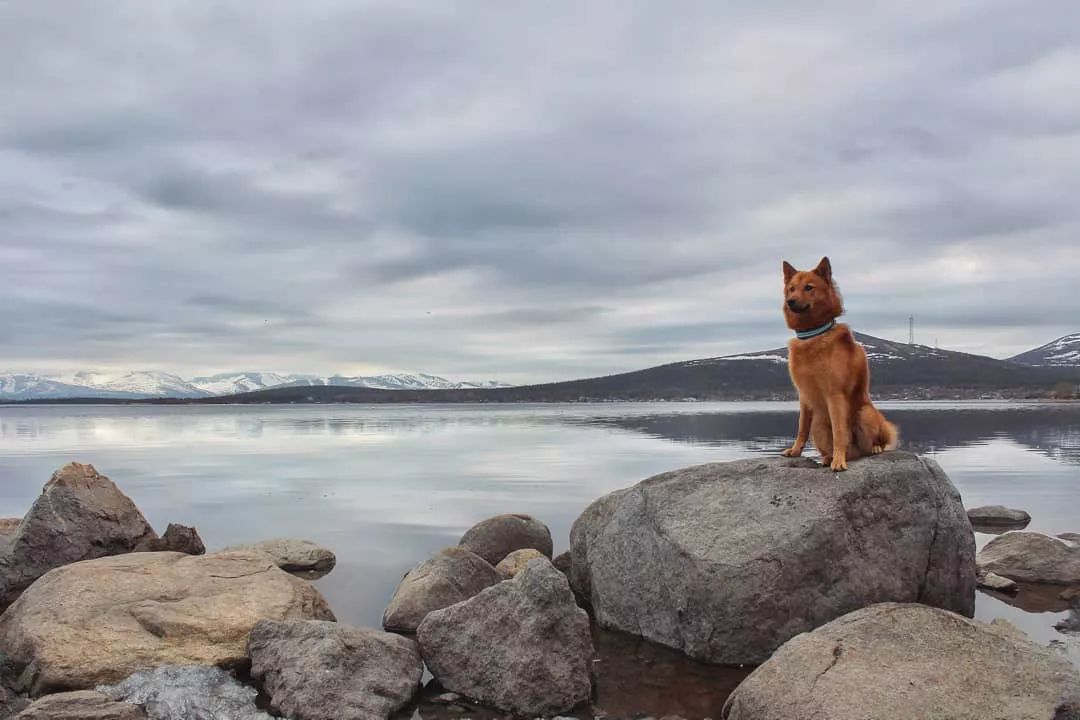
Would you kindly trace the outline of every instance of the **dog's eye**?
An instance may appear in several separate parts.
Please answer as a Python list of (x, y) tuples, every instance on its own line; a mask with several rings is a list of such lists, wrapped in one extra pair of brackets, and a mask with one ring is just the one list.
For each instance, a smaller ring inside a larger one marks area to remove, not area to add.
[(809, 292), (813, 289), (813, 286), (809, 284), (808, 284), (804, 287), (804, 291)]

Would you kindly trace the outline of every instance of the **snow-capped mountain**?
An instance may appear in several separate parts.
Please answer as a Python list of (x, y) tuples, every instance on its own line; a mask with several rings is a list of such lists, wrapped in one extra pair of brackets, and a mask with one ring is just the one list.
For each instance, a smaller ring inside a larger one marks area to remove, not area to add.
[(124, 393), (140, 397), (171, 397), (186, 398), (203, 397), (209, 394), (178, 376), (156, 371), (79, 371), (72, 373), (53, 376), (49, 378), (71, 386), (100, 391)]
[(265, 372), (246, 372), (224, 373), (185, 380), (179, 376), (155, 371), (79, 371), (59, 374), (0, 373), (0, 401), (40, 399), (89, 398), (137, 399), (142, 398), (193, 398), (228, 395), (286, 386), (326, 386), (333, 385), (363, 387), (379, 389), (448, 389), (509, 387), (495, 381), (480, 383), (451, 381), (438, 376), (421, 373), (404, 373), (363, 376), (288, 374)]
[(1025, 352), (1008, 359), (1011, 361), (1026, 365), (1044, 367), (1080, 367), (1080, 333), (1074, 333), (1057, 339), (1040, 347)]

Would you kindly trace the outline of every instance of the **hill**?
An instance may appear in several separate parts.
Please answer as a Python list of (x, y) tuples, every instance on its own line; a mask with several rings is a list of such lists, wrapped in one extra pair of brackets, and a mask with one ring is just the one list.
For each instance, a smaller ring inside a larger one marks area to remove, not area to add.
[[(393, 403), (637, 401), (664, 400), (760, 400), (796, 398), (787, 371), (787, 347), (760, 352), (679, 362), (621, 374), (563, 382), (506, 388), (411, 391), (332, 386), (318, 387), (281, 387), (263, 391), (196, 400), (200, 403)], [(957, 399), (1050, 397), (1055, 385), (1064, 381), (1080, 383), (1080, 369), (1033, 367), (983, 356), (889, 341), (867, 335), (855, 334), (866, 349), (871, 366), (874, 397), (894, 399)]]
[(1080, 333), (1074, 333), (1057, 339), (1040, 347), (1025, 352), (1008, 359), (1012, 362), (1039, 367), (1061, 367), (1080, 368)]

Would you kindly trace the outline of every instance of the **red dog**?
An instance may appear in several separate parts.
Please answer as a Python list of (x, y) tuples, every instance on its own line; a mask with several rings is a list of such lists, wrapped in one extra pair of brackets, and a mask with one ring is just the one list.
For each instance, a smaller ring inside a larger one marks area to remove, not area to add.
[(864, 350), (855, 340), (848, 325), (836, 323), (836, 318), (843, 313), (842, 299), (833, 281), (830, 262), (826, 256), (813, 271), (798, 271), (787, 262), (783, 263), (785, 305), (783, 309), (787, 324), (798, 336), (789, 342), (789, 372), (799, 393), (800, 411), (797, 437), (792, 447), (782, 452), (786, 456), (799, 457), (810, 435), (822, 456), (822, 462), (834, 471), (847, 470), (847, 460), (895, 449), (899, 438), (898, 430), (872, 404), (869, 395), (869, 368)]

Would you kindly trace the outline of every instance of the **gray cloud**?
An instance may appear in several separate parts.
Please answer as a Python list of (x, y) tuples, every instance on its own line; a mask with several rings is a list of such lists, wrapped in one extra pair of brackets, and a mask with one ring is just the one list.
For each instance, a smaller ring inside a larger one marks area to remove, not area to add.
[(27, 369), (88, 366), (153, 367), (185, 374), (240, 369), (328, 372), (415, 369), (464, 378), (538, 381), (607, 373), (693, 357), (776, 347), (787, 338), (778, 314), (780, 259), (808, 267), (829, 253), (845, 290), (850, 321), (865, 332), (903, 338), (908, 314), (944, 346), (1005, 356), (1078, 328), (1069, 309), (1078, 263), (1080, 156), (1080, 5), (1053, 0), (1035, 12), (1017, 0), (945, 0), (919, 11), (847, 1), (728, 7), (712, 3), (524, 4), (329, 2), (310, 7), (283, 2), (199, 4), (46, 0), (0, 4), (0, 324), (6, 366)]

